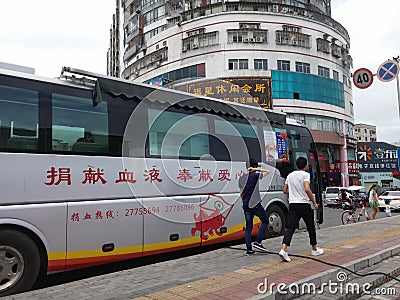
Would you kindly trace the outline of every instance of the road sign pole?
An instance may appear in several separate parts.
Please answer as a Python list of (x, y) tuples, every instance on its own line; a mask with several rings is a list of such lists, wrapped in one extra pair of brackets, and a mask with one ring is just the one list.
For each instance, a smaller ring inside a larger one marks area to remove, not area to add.
[(396, 76), (397, 92), (398, 101), (399, 113), (399, 118), (400, 116), (400, 96), (399, 83), (400, 85), (399, 79), (399, 75)]

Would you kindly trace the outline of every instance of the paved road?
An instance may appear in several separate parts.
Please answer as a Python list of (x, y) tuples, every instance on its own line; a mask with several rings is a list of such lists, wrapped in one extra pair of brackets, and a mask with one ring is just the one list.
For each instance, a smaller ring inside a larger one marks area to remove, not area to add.
[[(272, 272), (275, 267), (277, 274), (286, 278), (296, 270), (298, 276), (311, 276), (307, 272), (315, 272), (324, 271), (326, 267), (311, 261), (306, 261), (308, 267), (297, 264), (304, 262), (293, 256), (293, 263), (287, 264), (281, 263), (277, 255), (259, 253), (250, 257), (244, 255), (245, 249), (244, 244), (233, 247), (225, 247), (209, 252), (125, 270), (89, 278), (5, 298), (18, 300), (27, 299), (62, 299), (66, 300), (85, 299), (92, 299), (123, 300), (155, 293), (160, 293), (159, 297), (146, 297), (146, 299), (166, 299), (164, 291), (168, 289), (178, 289), (180, 297), (174, 299), (185, 299), (182, 294), (198, 291), (192, 288), (194, 281), (201, 282), (207, 281), (207, 288), (221, 289), (220, 285), (242, 284), (242, 280), (252, 280), (253, 284), (261, 282), (267, 271)], [(360, 223), (321, 229), (317, 232), (319, 245), (323, 246), (327, 252), (322, 258), (332, 263), (343, 264), (369, 255), (396, 246), (396, 254), (400, 251), (399, 215), (395, 217)], [(304, 241), (308, 240), (308, 233), (300, 232), (294, 236), (293, 244), (290, 248), (290, 254), (309, 254), (310, 248)], [(280, 249), (282, 238), (278, 237), (265, 241), (265, 245), (271, 250), (276, 251)], [(207, 293), (206, 286), (202, 285), (201, 293)], [(255, 287), (252, 292), (257, 293)], [(282, 273), (283, 269), (290, 268)], [(339, 212), (332, 211), (335, 215)], [(240, 291), (245, 287), (240, 286)], [(308, 264), (313, 264), (312, 268)], [(234, 278), (232, 274), (237, 274)], [(277, 282), (282, 282), (275, 278)]]
[[(160, 256), (133, 260), (108, 265), (100, 266), (92, 268), (49, 275), (39, 284), (35, 285), (35, 289), (55, 286), (57, 285), (102, 275), (105, 274), (138, 267), (141, 266), (155, 264), (161, 262), (201, 253), (210, 250), (208, 247), (207, 249), (182, 251), (178, 253), (165, 254)], [(324, 223), (319, 227), (322, 229), (342, 225), (341, 220), (342, 209), (339, 209), (324, 207)], [(385, 213), (379, 211), (376, 219), (385, 218)], [(223, 247), (222, 244), (213, 248), (216, 249)], [(393, 216), (400, 215), (400, 213), (392, 213)], [(241, 244), (243, 241), (239, 241), (233, 244)], [(362, 221), (364, 221), (363, 217)]]

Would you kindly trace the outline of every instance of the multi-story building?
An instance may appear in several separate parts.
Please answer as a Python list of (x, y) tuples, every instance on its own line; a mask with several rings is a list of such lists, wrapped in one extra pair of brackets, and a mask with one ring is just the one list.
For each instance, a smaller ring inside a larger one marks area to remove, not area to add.
[(325, 184), (343, 185), (353, 183), (351, 178), (356, 171), (350, 169), (354, 165), (356, 143), (353, 126), (354, 122), (351, 80), (352, 59), (349, 53), (350, 39), (347, 30), (331, 17), (331, 5), (330, 0), (185, 0), (121, 0), (123, 15), (123, 36), (124, 42), (122, 78), (129, 79), (224, 99), (230, 101), (252, 104), (257, 103), (267, 108), (282, 111), (305, 124), (311, 129), (319, 151), (319, 158), (325, 178)]
[(110, 35), (109, 48), (107, 54), (107, 75), (116, 77), (120, 77), (121, 59), (121, 52), (120, 50), (123, 45), (121, 42), (120, 27), (121, 27), (120, 22), (121, 15), (120, 11), (121, 7), (121, 3), (120, 0), (116, 0), (116, 10), (112, 18), (113, 21), (110, 30)]
[(377, 126), (359, 123), (354, 125), (354, 129), (355, 131), (355, 135), (358, 142), (376, 142), (377, 140), (376, 127)]

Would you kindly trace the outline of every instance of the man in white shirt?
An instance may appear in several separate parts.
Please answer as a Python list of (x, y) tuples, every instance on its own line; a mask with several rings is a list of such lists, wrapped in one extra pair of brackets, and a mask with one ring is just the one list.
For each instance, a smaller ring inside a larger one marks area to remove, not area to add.
[(298, 228), (300, 218), (303, 218), (309, 234), (310, 244), (312, 247), (311, 255), (316, 256), (321, 255), (324, 253), (323, 249), (317, 247), (316, 234), (314, 220), (314, 213), (311, 205), (312, 203), (314, 209), (318, 209), (318, 205), (315, 200), (310, 187), (310, 174), (306, 172), (307, 168), (307, 158), (301, 157), (296, 160), (297, 170), (289, 174), (286, 180), (283, 192), (289, 195), (289, 210), (288, 223), (285, 232), (281, 251), (278, 253), (282, 261), (287, 262), (291, 261), (288, 255), (287, 250), (288, 246), (290, 246), (291, 240), (296, 228)]

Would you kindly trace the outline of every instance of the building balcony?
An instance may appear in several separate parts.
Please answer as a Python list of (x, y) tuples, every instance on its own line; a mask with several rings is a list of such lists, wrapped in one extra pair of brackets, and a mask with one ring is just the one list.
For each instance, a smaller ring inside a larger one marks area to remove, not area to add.
[(348, 32), (341, 24), (325, 14), (312, 10), (294, 6), (280, 4), (264, 3), (258, 3), (243, 1), (239, 1), (237, 2), (228, 2), (224, 3), (220, 2), (197, 7), (196, 8), (188, 9), (182, 13), (182, 21), (188, 21), (199, 17), (212, 15), (218, 13), (232, 13), (255, 12), (263, 13), (263, 12), (282, 15), (289, 15), (292, 17), (306, 18), (323, 23), (328, 26), (337, 31), (345, 37), (348, 42), (350, 39)]

